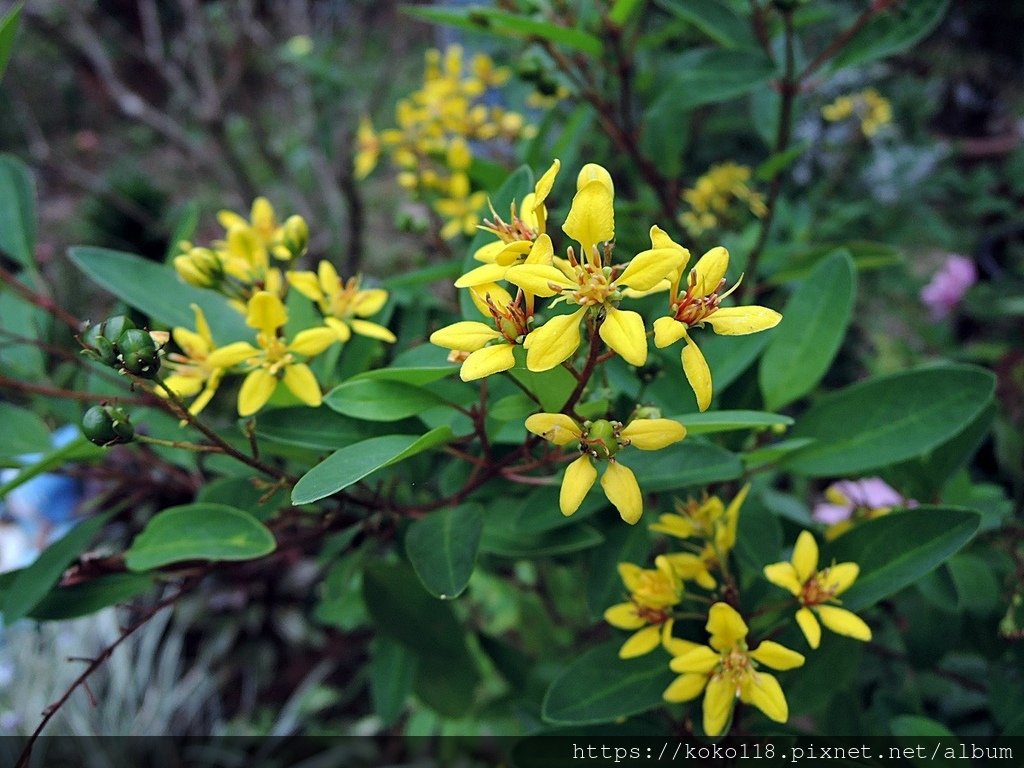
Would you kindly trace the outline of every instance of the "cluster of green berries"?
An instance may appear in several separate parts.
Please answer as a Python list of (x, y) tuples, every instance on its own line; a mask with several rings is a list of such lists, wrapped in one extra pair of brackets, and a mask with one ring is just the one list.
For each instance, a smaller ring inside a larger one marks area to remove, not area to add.
[(160, 368), (159, 348), (150, 333), (137, 327), (131, 319), (124, 315), (116, 315), (96, 325), (90, 325), (82, 334), (81, 341), (84, 347), (84, 352), (106, 365), (118, 368), (137, 376), (150, 379), (155, 378)]

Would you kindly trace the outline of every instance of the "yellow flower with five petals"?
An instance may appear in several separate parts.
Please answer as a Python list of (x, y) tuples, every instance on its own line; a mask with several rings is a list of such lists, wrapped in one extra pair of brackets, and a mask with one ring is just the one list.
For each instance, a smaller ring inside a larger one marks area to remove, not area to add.
[(392, 343), (396, 341), (394, 334), (383, 326), (364, 319), (378, 313), (387, 302), (388, 294), (384, 289), (361, 289), (361, 278), (353, 277), (343, 282), (332, 264), (327, 261), (320, 261), (317, 273), (306, 271), (291, 271), (286, 274), (289, 284), (303, 295), (316, 303), (324, 317), (324, 322), (335, 334), (338, 340), (344, 343), (350, 339), (353, 332), (360, 335)]
[[(193, 303), (191, 307), (195, 315), (195, 331), (182, 327), (173, 328), (171, 335), (183, 354), (173, 352), (166, 354), (166, 367), (170, 373), (164, 380), (164, 386), (179, 397), (186, 398), (198, 395), (189, 407), (189, 412), (195, 415), (201, 412), (213, 397), (225, 372), (224, 368), (211, 366), (209, 358), (216, 348), (209, 325), (201, 308)], [(159, 388), (158, 393), (165, 394)]]
[(624, 562), (618, 564), (618, 571), (630, 595), (630, 601), (610, 606), (604, 613), (604, 619), (614, 627), (626, 630), (637, 630), (620, 648), (619, 657), (625, 659), (647, 654), (672, 635), (673, 617), (670, 609), (681, 602), (683, 593), (683, 584), (663, 554), (655, 559), (655, 569), (644, 569), (632, 563)]

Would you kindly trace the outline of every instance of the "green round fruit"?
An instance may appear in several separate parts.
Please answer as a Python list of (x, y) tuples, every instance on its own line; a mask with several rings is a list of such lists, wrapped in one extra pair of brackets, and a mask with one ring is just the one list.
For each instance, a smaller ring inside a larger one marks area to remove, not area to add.
[(146, 378), (154, 378), (160, 370), (160, 357), (155, 343), (148, 332), (137, 329), (130, 329), (123, 332), (117, 341), (116, 346), (125, 370), (135, 375)]
[(97, 405), (88, 409), (82, 417), (82, 430), (87, 439), (100, 446), (107, 446), (129, 442), (134, 436), (134, 430), (125, 411), (117, 406)]

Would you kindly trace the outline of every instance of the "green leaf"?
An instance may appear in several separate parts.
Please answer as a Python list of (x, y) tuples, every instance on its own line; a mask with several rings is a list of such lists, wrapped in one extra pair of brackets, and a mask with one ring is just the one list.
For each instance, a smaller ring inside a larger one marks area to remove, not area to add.
[(621, 643), (617, 640), (592, 649), (584, 654), (562, 671), (549, 687), (542, 705), (542, 718), (549, 723), (563, 725), (582, 725), (608, 722), (640, 713), (663, 704), (662, 694), (676, 676), (669, 669), (663, 654), (653, 653), (634, 659), (625, 660), (618, 658), (618, 649)]
[(775, 426), (791, 426), (794, 422), (790, 417), (776, 414), (749, 410), (720, 410), (722, 411), (699, 412), (672, 417), (685, 426), (689, 435), (707, 434), (746, 429), (762, 429)]
[(195, 501), (214, 504), (222, 504), (247, 511), (261, 521), (266, 520), (280, 509), (290, 504), (286, 489), (279, 487), (270, 494), (266, 485), (254, 484), (252, 477), (231, 477), (217, 479), (204, 485), (197, 496)]
[(615, 24), (621, 26), (626, 24), (636, 12), (642, 8), (644, 0), (615, 0), (613, 5), (608, 14), (608, 19)]
[(97, 284), (163, 325), (194, 328), (195, 319), (190, 304), (199, 304), (207, 319), (218, 344), (253, 338), (254, 331), (246, 326), (244, 318), (217, 293), (185, 284), (180, 281), (173, 269), (165, 265), (157, 264), (132, 254), (98, 247), (81, 246), (69, 249), (69, 259), (86, 275)]
[(929, 718), (916, 715), (900, 715), (891, 719), (888, 727), (893, 737), (954, 737), (954, 734), (943, 725)]
[(53, 447), (49, 430), (42, 419), (30, 410), (8, 403), (0, 402), (0, 425), (3, 425), (4, 437), (0, 444), (0, 464), (21, 463), (16, 460), (20, 455), (49, 452)]
[[(525, 369), (525, 360), (521, 367), (517, 362), (517, 366), (510, 370), (510, 374), (539, 400), (543, 409), (549, 412), (559, 412), (576, 385), (576, 381), (566, 369), (560, 366), (543, 372), (535, 372)], [(517, 361), (524, 354), (518, 346), (515, 351)]]
[(360, 439), (366, 437), (367, 425), (339, 414), (327, 408), (294, 407), (275, 409), (260, 413), (256, 420), (256, 433), (259, 437), (285, 444), (321, 450), (325, 449), (332, 450), (356, 442)]
[[(591, 526), (584, 524), (576, 524), (538, 534), (526, 534), (513, 532), (503, 528), (485, 526), (480, 544), (481, 551), (495, 556), (514, 559), (525, 559), (547, 557), (569, 554), (598, 546), (603, 540), (601, 533)], [(561, 514), (555, 506), (551, 510), (551, 514)]]
[(39, 460), (21, 470), (17, 475), (0, 486), (0, 500), (14, 489), (35, 477), (70, 462), (95, 460), (101, 458), (104, 454), (104, 449), (91, 443), (82, 436), (73, 441), (51, 451), (42, 456)]
[(861, 29), (851, 39), (830, 62), (829, 67), (832, 71), (851, 66), (857, 66), (901, 52), (911, 47), (932, 32), (946, 15), (950, 0), (916, 0), (911, 3), (901, 3), (893, 9), (877, 14)]
[(385, 636), (374, 639), (373, 651), (369, 666), (370, 696), (374, 710), (386, 728), (398, 719), (405, 707), (405, 703), (412, 691), (417, 668), (417, 657), (401, 644)]
[(759, 494), (751, 493), (742, 506), (738, 519), (735, 550), (737, 557), (749, 572), (760, 576), (764, 566), (779, 560), (778, 554), (782, 547), (783, 533), (780, 520), (762, 501)]
[(775, 176), (793, 163), (810, 147), (810, 142), (801, 142), (781, 152), (772, 155), (759, 165), (754, 173), (756, 179), (767, 182), (772, 180)]
[(976, 534), (980, 521), (979, 514), (969, 510), (927, 506), (893, 513), (863, 523), (837, 539), (823, 553), (820, 563), (854, 561), (860, 566), (860, 573), (856, 581), (842, 597), (844, 607), (853, 611), (862, 610), (908, 586), (937, 567), (964, 546)]
[(671, 14), (692, 24), (714, 41), (726, 48), (752, 48), (757, 46), (757, 41), (752, 32), (750, 20), (742, 17), (721, 0), (657, 0), (657, 5)]
[(52, 590), (28, 613), (31, 618), (41, 621), (65, 620), (92, 614), (112, 605), (124, 603), (151, 590), (154, 584), (150, 577), (142, 574), (118, 573), (98, 577), (87, 582)]
[(660, 95), (653, 103), (651, 109), (661, 108), (662, 101), (682, 120), (685, 114), (696, 107), (726, 101), (748, 93), (776, 77), (775, 67), (769, 59), (758, 51), (708, 49), (694, 51), (679, 57), (675, 78), (665, 85)]
[(2, 611), (4, 621), (8, 626), (26, 615), (42, 601), (44, 597), (58, 581), (66, 568), (86, 549), (112, 513), (107, 512), (88, 519), (80, 523), (44, 550), (32, 564), (18, 572), (3, 596)]
[[(36, 216), (36, 199), (34, 183), (29, 169), (22, 161), (11, 155), (0, 155), (0, 251), (30, 270), (35, 270)], [(0, 28), (0, 47), (2, 49), (2, 37), (7, 28)], [(3, 53), (0, 49), (0, 70), (3, 63)]]
[(409, 435), (389, 435), (371, 438), (347, 446), (337, 451), (303, 475), (296, 484), (292, 492), (292, 503), (297, 504), (307, 504), (325, 498), (357, 482), (376, 470), (389, 466), (448, 441), (453, 436), (449, 427), (438, 427), (421, 436)]
[(777, 410), (811, 391), (825, 375), (841, 346), (852, 316), (856, 293), (856, 275), (851, 255), (845, 250), (837, 250), (819, 264), (788, 300), (782, 312), (783, 319), (760, 360), (759, 381), (767, 409)]
[(634, 451), (627, 457), (623, 457), (623, 462), (633, 470), (644, 493), (678, 489), (735, 479), (741, 476), (743, 469), (742, 463), (737, 456), (713, 444), (697, 441), (687, 440), (659, 451), (644, 452)]
[(781, 285), (792, 281), (805, 279), (822, 260), (840, 248), (847, 250), (852, 256), (857, 272), (888, 267), (901, 262), (901, 252), (891, 245), (867, 241), (850, 241), (843, 243), (813, 245), (801, 250), (794, 251), (792, 247), (777, 249), (770, 254), (766, 253), (766, 262), (774, 263), (784, 258), (784, 265), (764, 280), (771, 285)]
[(267, 528), (247, 512), (223, 504), (196, 503), (164, 509), (152, 518), (125, 553), (125, 563), (130, 571), (144, 571), (170, 564), (189, 560), (238, 561), (259, 558), (273, 551), (276, 545), (273, 535)]
[(1000, 606), (1000, 583), (989, 561), (977, 554), (961, 553), (949, 559), (945, 566), (949, 573), (957, 595), (957, 608), (959, 612), (982, 615), (996, 611)]
[(425, 410), (444, 404), (444, 400), (430, 391), (396, 381), (369, 379), (358, 379), (344, 382), (333, 389), (324, 396), (324, 403), (333, 410), (349, 417), (371, 421), (396, 421), (413, 416)]
[(405, 538), (405, 549), (410, 562), (428, 592), (441, 599), (453, 599), (465, 590), (473, 571), (483, 528), (483, 516), (481, 507), (477, 504), (465, 504), (454, 508), (439, 510), (415, 521), (408, 528)]
[(2, 79), (13, 51), (14, 42), (18, 27), (22, 5), (18, 2), (0, 21), (0, 79)]
[(395, 367), (382, 368), (364, 372), (354, 377), (349, 381), (390, 381), (415, 386), (423, 386), (447, 377), (459, 371), (459, 365), (447, 365), (443, 366)]
[(820, 399), (798, 421), (790, 432), (790, 438), (814, 438), (816, 442), (786, 459), (782, 465), (800, 474), (812, 476), (844, 476), (892, 464), (930, 451), (962, 430), (992, 401), (995, 384), (994, 376), (984, 369), (966, 365), (949, 365), (902, 372), (858, 383)]
[(643, 564), (648, 561), (651, 550), (651, 537), (645, 525), (627, 526), (615, 523), (606, 535), (604, 542), (590, 553), (587, 583), (587, 603), (592, 616), (600, 617), (607, 608), (622, 601), (627, 593), (617, 569), (618, 563), (625, 562)]
[[(805, 655), (806, 663), (800, 667), (801, 673), (785, 676), (783, 683), (791, 714), (805, 714), (822, 710), (836, 696), (845, 695), (844, 690), (857, 676), (861, 663), (861, 657), (864, 651), (864, 643), (834, 634), (826, 630), (822, 634), (820, 648), (808, 653), (803, 636), (794, 631), (791, 636), (793, 640), (789, 642), (784, 638), (779, 638), (782, 644)], [(827, 686), (821, 683), (827, 679)]]

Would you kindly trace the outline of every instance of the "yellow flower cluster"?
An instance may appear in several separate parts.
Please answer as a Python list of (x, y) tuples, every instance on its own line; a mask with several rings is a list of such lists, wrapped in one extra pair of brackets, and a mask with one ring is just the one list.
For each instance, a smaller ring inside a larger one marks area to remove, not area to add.
[[(735, 543), (740, 509), (749, 491), (749, 484), (726, 506), (718, 496), (677, 503), (675, 513), (663, 514), (650, 529), (679, 539), (693, 551), (659, 554), (651, 571), (630, 563), (619, 563), (619, 573), (628, 592), (628, 600), (608, 608), (603, 616), (611, 626), (633, 632), (620, 649), (619, 656), (625, 659), (650, 653), (660, 646), (672, 656), (668, 666), (679, 675), (663, 693), (665, 701), (686, 702), (703, 695), (703, 728), (707, 736), (714, 738), (728, 730), (736, 700), (755, 706), (776, 723), (788, 720), (788, 705), (779, 681), (762, 667), (785, 671), (804, 665), (804, 655), (767, 639), (752, 647), (748, 639), (750, 629), (735, 606), (737, 585), (730, 575), (728, 560)], [(764, 578), (790, 592), (797, 601), (796, 622), (813, 650), (820, 646), (821, 623), (838, 634), (864, 641), (872, 639), (869, 626), (852, 612), (838, 606), (838, 596), (852, 585), (860, 571), (855, 563), (842, 563), (818, 570), (818, 547), (811, 532), (803, 531), (797, 541), (791, 561), (765, 566)], [(686, 584), (690, 582), (712, 593), (705, 630), (710, 634), (707, 645), (673, 636), (674, 623), (681, 617), (694, 615), (678, 613), (680, 606), (690, 598), (697, 604), (709, 598), (688, 594)]]
[(362, 118), (356, 137), (355, 173), (357, 178), (365, 178), (375, 168), (382, 153), (387, 153), (399, 170), (399, 184), (427, 201), (446, 222), (441, 232), (444, 238), (474, 234), (478, 212), (487, 198), (484, 192), (472, 192), (468, 172), (473, 159), (472, 144), (495, 140), (513, 141), (533, 135), (535, 131), (521, 114), (483, 101), (487, 92), (505, 85), (510, 76), (508, 68), (496, 66), (486, 54), (476, 54), (466, 67), (461, 46), (451, 46), (442, 52), (432, 49), (427, 52), (422, 87), (396, 105), (396, 127), (377, 133), (368, 117)]
[(859, 122), (862, 133), (867, 137), (875, 136), (880, 128), (892, 121), (892, 104), (874, 88), (868, 88), (857, 93), (841, 96), (821, 109), (822, 118), (830, 122), (840, 122), (855, 117)]
[(752, 175), (750, 167), (730, 162), (711, 166), (706, 173), (699, 177), (692, 188), (685, 189), (680, 195), (690, 208), (679, 216), (680, 222), (692, 236), (696, 236), (721, 226), (733, 212), (736, 203), (742, 203), (757, 217), (763, 217), (767, 210), (762, 196), (748, 185)]
[[(332, 264), (321, 260), (317, 272), (286, 270), (271, 265), (270, 256), (285, 264), (305, 254), (309, 228), (300, 216), (292, 216), (279, 226), (273, 209), (265, 197), (255, 200), (249, 220), (227, 210), (218, 215), (227, 237), (208, 248), (181, 243), (182, 254), (173, 261), (179, 276), (188, 284), (219, 291), (230, 305), (245, 315), (247, 325), (255, 331), (253, 341), (239, 340), (218, 348), (206, 317), (198, 305), (192, 305), (196, 320), (195, 330), (177, 327), (170, 333), (180, 351), (166, 354), (168, 374), (163, 385), (178, 397), (193, 398), (189, 411), (196, 415), (209, 403), (226, 374), (245, 373), (236, 405), (240, 416), (249, 416), (263, 408), (281, 384), (304, 404), (315, 407), (321, 404), (321, 387), (307, 362), (336, 342), (345, 343), (354, 333), (388, 342), (396, 341), (389, 329), (364, 319), (381, 311), (389, 296), (383, 289), (363, 289), (358, 276), (343, 282)], [(315, 304), (323, 323), (297, 332), (289, 341), (283, 332), (289, 316), (284, 302), (289, 286)]]

